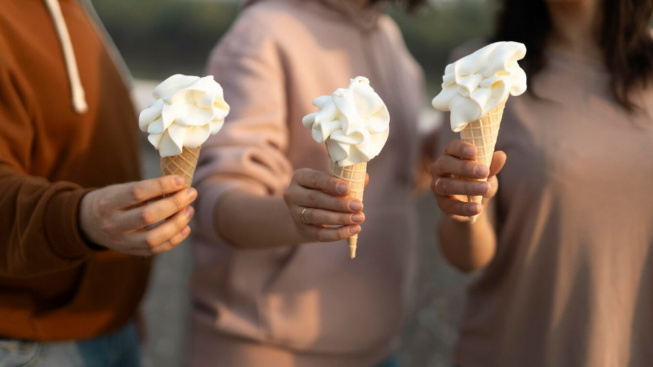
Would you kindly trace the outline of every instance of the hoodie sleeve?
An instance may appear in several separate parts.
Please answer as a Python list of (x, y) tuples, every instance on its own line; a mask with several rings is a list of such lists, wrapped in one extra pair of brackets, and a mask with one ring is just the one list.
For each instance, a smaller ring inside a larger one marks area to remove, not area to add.
[(199, 192), (198, 209), (196, 217), (199, 231), (205, 236), (213, 240), (219, 240), (214, 221), (214, 209), (224, 192), (234, 188), (248, 191), (258, 195), (273, 196), (280, 195), (291, 180), (293, 168), (287, 156), (288, 140), (287, 115), (283, 68), (277, 44), (261, 22), (266, 20), (259, 20), (242, 17), (213, 52), (209, 61), (208, 74), (212, 74), (225, 90), (225, 98), (232, 108), (220, 133), (211, 137), (203, 146), (195, 178), (195, 185)]
[(5, 47), (0, 42), (0, 194), (0, 267), (0, 276), (9, 277), (22, 277), (49, 273), (78, 264), (89, 256), (92, 252), (81, 237), (78, 225), (78, 210), (81, 199), (88, 191), (72, 183), (64, 182), (50, 182), (43, 178), (28, 175), (32, 163), (31, 156), (35, 131), (32, 122), (32, 109), (29, 89), (21, 87), (20, 76), (12, 72)]

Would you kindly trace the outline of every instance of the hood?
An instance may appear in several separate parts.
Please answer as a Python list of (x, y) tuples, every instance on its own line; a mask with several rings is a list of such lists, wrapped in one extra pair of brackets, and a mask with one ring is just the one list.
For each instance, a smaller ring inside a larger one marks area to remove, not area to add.
[[(376, 27), (384, 5), (382, 1), (372, 5), (365, 6), (364, 8), (360, 8), (350, 0), (298, 0), (301, 1), (312, 1), (322, 5), (326, 14), (331, 14), (342, 18), (347, 22), (354, 25), (363, 31), (369, 31)], [(297, 0), (246, 0), (244, 7), (250, 6), (255, 3), (266, 1), (299, 1)]]

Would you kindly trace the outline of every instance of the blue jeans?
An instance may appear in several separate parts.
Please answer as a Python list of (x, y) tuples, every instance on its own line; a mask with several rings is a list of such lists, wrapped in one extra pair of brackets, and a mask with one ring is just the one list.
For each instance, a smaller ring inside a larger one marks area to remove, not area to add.
[(139, 342), (135, 324), (131, 323), (121, 329), (109, 334), (90, 339), (76, 341), (58, 342), (35, 342), (15, 340), (0, 339), (0, 367), (140, 367)]
[(395, 354), (390, 357), (381, 363), (376, 366), (377, 367), (401, 367), (401, 364), (398, 355)]

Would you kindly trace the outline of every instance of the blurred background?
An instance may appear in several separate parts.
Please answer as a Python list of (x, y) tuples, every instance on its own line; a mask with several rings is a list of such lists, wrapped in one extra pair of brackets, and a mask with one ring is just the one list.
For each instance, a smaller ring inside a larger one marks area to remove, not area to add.
[[(135, 79), (135, 97), (141, 106), (149, 104), (151, 89), (162, 80), (173, 74), (203, 75), (205, 62), (211, 49), (228, 29), (238, 13), (242, 2), (224, 0), (93, 0), (96, 10), (124, 58)], [(415, 207), (420, 215), (420, 260), (414, 309), (404, 329), (400, 354), (405, 367), (451, 367), (450, 353), (456, 336), (456, 325), (463, 303), (463, 289), (467, 278), (447, 265), (441, 257), (434, 234), (436, 207), (430, 194), (415, 199)], [(489, 0), (431, 0), (429, 5), (412, 14), (406, 14), (400, 7), (388, 6), (387, 11), (402, 29), (407, 46), (424, 69), (427, 77), (427, 96), (431, 97), (439, 92), (442, 74), (450, 51), (455, 47), (471, 39), (486, 37), (491, 33), (495, 14), (496, 2)], [(190, 306), (186, 287), (192, 270), (192, 261), (188, 243), (157, 257), (154, 273), (144, 306), (148, 329), (148, 340), (144, 350), (144, 367), (172, 367), (183, 366), (187, 340), (187, 311)], [(146, 177), (160, 176), (159, 158), (155, 150), (143, 145), (143, 169)], [(424, 101), (426, 119), (434, 119), (428, 101)]]

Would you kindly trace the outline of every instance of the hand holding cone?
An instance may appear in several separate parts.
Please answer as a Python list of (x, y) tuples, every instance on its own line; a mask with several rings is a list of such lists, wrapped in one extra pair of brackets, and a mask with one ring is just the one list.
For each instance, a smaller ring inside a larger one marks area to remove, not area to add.
[[(450, 111), (450, 119), (452, 131), (461, 133), (461, 140), (471, 143), (477, 148), (476, 162), (483, 164), (490, 168), (505, 104), (510, 95), (517, 96), (526, 91), (526, 74), (516, 62), (526, 56), (526, 49), (523, 44), (515, 42), (496, 42), (480, 49), (447, 66), (443, 77), (442, 90), (432, 101), (432, 106), (441, 111)], [(482, 203), (482, 196), (469, 196), (468, 201)], [(470, 221), (475, 223), (477, 216), (472, 216)]]
[[(367, 162), (379, 154), (388, 138), (390, 117), (387, 108), (379, 96), (374, 91), (365, 77), (357, 77), (352, 79), (347, 89), (339, 88), (331, 95), (327, 95), (315, 98), (312, 103), (320, 110), (304, 117), (302, 121), (305, 127), (310, 128), (314, 139), (320, 143), (325, 143), (329, 156), (332, 175), (349, 182), (351, 191), (348, 196), (362, 201), (366, 176)], [(356, 256), (358, 234), (348, 238), (351, 259)]]
[[(473, 144), (477, 150), (476, 162), (484, 165), (490, 168), (496, 144), (501, 121), (505, 104), (503, 103), (494, 108), (490, 112), (479, 119), (470, 123), (460, 132), (461, 136), (461, 140)], [(481, 204), (483, 196), (469, 196), (467, 201)], [(476, 221), (477, 215), (470, 218), (472, 223)]]
[[(346, 167), (341, 167), (332, 161), (330, 163), (330, 167), (332, 175), (348, 182), (350, 188), (350, 192), (346, 197), (360, 200), (362, 203), (366, 176), (367, 162), (362, 162)], [(356, 254), (358, 234), (355, 234), (348, 238), (347, 241), (350, 253), (350, 258), (354, 260)]]

